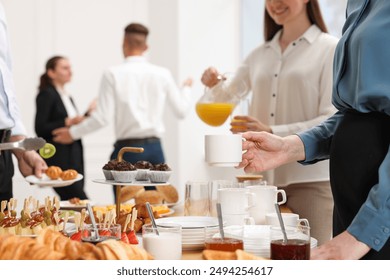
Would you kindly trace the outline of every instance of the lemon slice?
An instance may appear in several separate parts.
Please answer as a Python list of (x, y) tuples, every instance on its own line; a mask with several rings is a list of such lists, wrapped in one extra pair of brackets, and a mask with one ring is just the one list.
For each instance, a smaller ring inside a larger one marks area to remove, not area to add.
[(43, 157), (41, 158), (47, 159), (51, 157), (56, 153), (56, 149), (55, 146), (49, 143), (47, 143), (40, 149), (39, 150), (39, 154)]

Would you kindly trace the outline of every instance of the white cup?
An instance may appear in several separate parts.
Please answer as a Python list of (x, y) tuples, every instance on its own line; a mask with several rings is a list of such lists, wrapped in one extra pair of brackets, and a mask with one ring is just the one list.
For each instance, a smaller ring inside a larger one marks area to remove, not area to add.
[[(266, 213), (276, 213), (275, 207), (275, 203), (284, 204), (287, 200), (286, 194), (284, 190), (278, 190), (276, 186), (262, 185), (257, 186), (252, 186), (244, 187), (250, 192), (256, 194), (255, 206), (249, 209), (250, 216), (254, 218), (256, 224), (266, 224)], [(282, 200), (278, 202), (278, 196), (279, 192), (282, 196)]]
[(225, 135), (205, 135), (205, 159), (208, 164), (212, 166), (221, 167), (233, 167), (238, 166), (242, 159), (242, 136), (235, 134), (227, 134)]
[(222, 189), (218, 189), (217, 196), (217, 200), (221, 205), (222, 213), (223, 215), (228, 214), (248, 214), (248, 209), (255, 206), (256, 197), (254, 193), (252, 193), (245, 188), (224, 188)]
[[(294, 227), (298, 225), (299, 224), (301, 224), (305, 226), (309, 226), (309, 223), (307, 219), (300, 219), (298, 214), (294, 213), (281, 213), (282, 218), (285, 226), (290, 226)], [(266, 224), (272, 225), (275, 226), (280, 226), (279, 220), (277, 214), (278, 213), (267, 213), (266, 216)]]
[(151, 224), (146, 224), (142, 226), (142, 240), (143, 248), (147, 251), (157, 260), (180, 260), (182, 255), (182, 226), (178, 224), (166, 223), (168, 224), (158, 224), (157, 229), (159, 234), (157, 234), (155, 230)]
[(223, 214), (222, 216), (224, 223), (226, 226), (237, 225), (254, 225), (255, 223), (254, 219), (247, 214)]

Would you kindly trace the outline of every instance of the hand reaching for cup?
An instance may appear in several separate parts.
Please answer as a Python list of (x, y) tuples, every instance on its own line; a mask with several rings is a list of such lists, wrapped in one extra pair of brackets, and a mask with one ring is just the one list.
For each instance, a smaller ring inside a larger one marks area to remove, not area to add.
[(267, 132), (272, 133), (272, 129), (268, 126), (261, 122), (255, 118), (248, 116), (234, 116), (231, 123), (230, 122), (231, 127), (230, 131), (233, 133), (241, 133), (249, 131), (255, 131), (259, 132), (263, 131)]
[(305, 158), (305, 152), (303, 143), (300, 138), (296, 135), (281, 137), (265, 132), (247, 132), (241, 135), (247, 141), (243, 141), (242, 150), (246, 151), (242, 156), (242, 161), (238, 167), (243, 168), (245, 172), (249, 173), (254, 172), (261, 172), (267, 170), (273, 169), (282, 165), (290, 162), (304, 160)]

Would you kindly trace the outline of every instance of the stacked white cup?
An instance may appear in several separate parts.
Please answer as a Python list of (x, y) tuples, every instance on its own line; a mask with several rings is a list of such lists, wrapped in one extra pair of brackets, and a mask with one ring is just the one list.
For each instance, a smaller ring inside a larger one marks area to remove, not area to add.
[(252, 193), (245, 188), (222, 188), (218, 190), (217, 199), (220, 204), (221, 202), (222, 216), (224, 221), (226, 225), (237, 225), (254, 224), (254, 220), (249, 214), (249, 209), (255, 206), (256, 196), (254, 193)]

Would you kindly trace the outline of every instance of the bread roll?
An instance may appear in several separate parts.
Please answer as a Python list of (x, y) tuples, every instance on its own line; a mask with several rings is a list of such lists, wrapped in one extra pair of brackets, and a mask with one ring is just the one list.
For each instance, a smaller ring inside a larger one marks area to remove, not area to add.
[(123, 203), (132, 199), (135, 198), (138, 193), (141, 193), (145, 191), (143, 186), (126, 186), (122, 188), (121, 187), (120, 202), (121, 203)]
[(148, 202), (151, 204), (160, 204), (162, 203), (164, 198), (162, 193), (155, 190), (151, 190), (147, 191), (144, 191), (140, 193), (135, 196), (135, 203), (138, 204), (142, 204)]
[(165, 185), (167, 186), (156, 186), (157, 191), (161, 193), (163, 196), (163, 200), (168, 203), (175, 203), (178, 201), (179, 197), (177, 190), (174, 186), (170, 185)]

